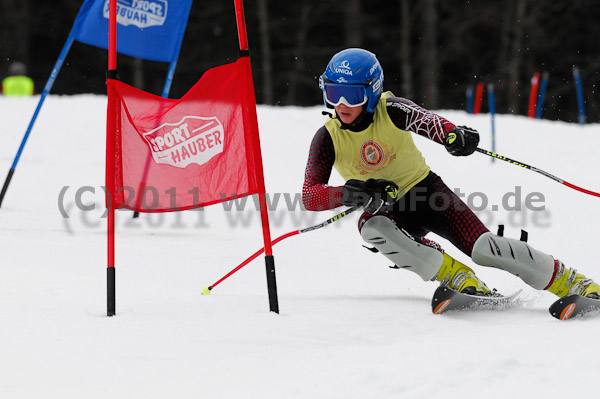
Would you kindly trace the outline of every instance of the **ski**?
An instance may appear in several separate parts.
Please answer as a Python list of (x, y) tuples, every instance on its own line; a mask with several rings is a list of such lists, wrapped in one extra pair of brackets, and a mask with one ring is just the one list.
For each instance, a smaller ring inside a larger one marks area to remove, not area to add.
[(593, 299), (578, 295), (570, 295), (557, 300), (550, 306), (549, 311), (552, 316), (561, 320), (567, 320), (574, 317), (579, 317), (600, 314), (600, 300), (596, 299)]
[(432, 311), (435, 315), (450, 311), (461, 310), (503, 310), (514, 304), (517, 297), (520, 294), (521, 290), (507, 296), (502, 295), (488, 296), (482, 296), (463, 294), (444, 286), (441, 286), (436, 289), (432, 299)]

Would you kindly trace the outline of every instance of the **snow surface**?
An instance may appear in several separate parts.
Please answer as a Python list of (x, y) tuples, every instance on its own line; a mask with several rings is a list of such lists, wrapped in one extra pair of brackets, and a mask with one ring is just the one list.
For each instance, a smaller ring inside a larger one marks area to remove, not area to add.
[[(0, 282), (0, 398), (327, 398), (543, 397), (547, 399), (597, 393), (599, 318), (561, 322), (551, 317), (546, 309), (555, 299), (551, 293), (534, 291), (517, 278), (500, 270), (474, 267), (487, 284), (507, 293), (523, 288), (521, 305), (503, 312), (465, 312), (436, 316), (431, 313), (430, 299), (436, 285), (406, 271), (391, 270), (385, 257), (365, 251), (356, 229), (357, 213), (325, 228), (284, 240), (274, 247), (281, 314), (269, 313), (263, 257), (257, 259), (215, 288), (210, 297), (199, 294), (202, 286), (210, 285), (263, 246), (259, 217), (250, 199), (244, 210), (227, 212), (222, 204), (184, 213), (143, 215), (134, 222), (130, 212), (117, 212), (117, 317), (106, 317), (106, 241), (103, 196), (106, 98), (102, 96), (48, 96), (19, 164), (0, 212), (0, 248), (2, 267)], [(463, 158), (450, 157), (441, 145), (414, 137), (431, 167), (451, 186), (467, 194), (478, 192), (476, 206), (485, 192), (489, 206), (479, 214), (492, 231), (498, 223), (506, 223), (506, 235), (518, 238), (522, 227), (529, 231), (530, 244), (555, 256), (588, 275), (600, 278), (597, 256), (600, 199), (574, 191), (536, 173), (478, 154)], [(271, 216), (272, 238), (298, 228), (316, 224), (337, 213), (289, 210), (283, 199), (299, 197), (310, 140), (324, 120), (320, 108), (262, 107), (258, 109), (267, 191), (283, 195)], [(583, 126), (511, 116), (497, 116), (497, 152), (545, 170), (572, 183), (598, 191), (600, 125)], [(0, 98), (0, 170), (8, 170), (39, 97), (24, 99)], [(544, 196), (545, 210), (514, 212), (502, 207), (502, 198), (519, 186), (523, 198), (535, 192)], [(455, 123), (471, 125), (482, 133), (482, 147), (491, 148), (489, 115), (470, 115), (457, 111), (438, 111)], [(429, 235), (454, 256), (472, 265), (468, 258), (441, 238)], [(75, 206), (77, 188), (88, 187), (81, 200), (92, 209), (84, 212)], [(332, 184), (343, 183), (334, 171)]]

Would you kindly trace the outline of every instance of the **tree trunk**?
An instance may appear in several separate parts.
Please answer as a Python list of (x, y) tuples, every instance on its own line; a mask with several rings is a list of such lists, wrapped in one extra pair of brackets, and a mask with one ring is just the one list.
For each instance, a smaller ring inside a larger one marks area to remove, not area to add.
[(524, 20), (526, 13), (526, 0), (517, 0), (516, 7), (516, 12), (514, 26), (514, 34), (511, 53), (511, 60), (509, 70), (508, 93), (508, 111), (514, 114), (518, 114), (519, 110), (519, 102), (520, 98), (519, 93), (521, 88), (520, 83), (520, 72), (522, 57), (522, 40), (525, 21)]
[(143, 60), (139, 58), (132, 58), (132, 62), (133, 80), (133, 86), (141, 90), (146, 90), (145, 87), (144, 71), (143, 64)]
[(505, 9), (503, 13), (503, 19), (500, 37), (500, 45), (498, 53), (498, 68), (502, 76), (506, 76), (510, 70), (509, 66), (510, 62), (511, 46), (512, 42), (511, 41), (514, 19), (512, 14), (514, 9), (514, 0), (507, 0), (505, 4)]
[(437, 0), (424, 0), (423, 5), (423, 23), (421, 47), (421, 53), (423, 56), (421, 82), (423, 90), (423, 106), (434, 109), (438, 107), (438, 101), (439, 97), (438, 90), (438, 76), (439, 64), (438, 60), (437, 25)]
[(29, 25), (27, 22), (29, 19), (30, 0), (0, 0), (0, 47), (2, 50), (3, 56), (0, 62), (0, 66), (2, 66), (5, 73), (12, 62), (21, 62), (29, 67), (31, 62), (30, 55)]
[(400, 0), (400, 6), (401, 14), (400, 18), (401, 22), (400, 31), (400, 64), (402, 76), (402, 80), (401, 84), (402, 90), (401, 97), (413, 98), (414, 94), (413, 89), (413, 79), (411, 66), (410, 30), (409, 5), (409, 0)]
[(300, 12), (299, 24), (296, 37), (296, 44), (294, 70), (290, 77), (290, 82), (286, 100), (286, 104), (291, 105), (295, 104), (297, 88), (300, 77), (305, 74), (306, 66), (305, 58), (307, 38), (310, 25), (310, 14), (312, 6), (311, 6), (309, 1), (303, 1)]
[(346, 47), (362, 47), (362, 33), (363, 29), (362, 24), (361, 0), (348, 0), (343, 6), (346, 15), (345, 20)]
[(262, 102), (265, 104), (273, 104), (274, 98), (273, 89), (272, 58), (269, 33), (269, 23), (268, 0), (259, 0), (258, 3), (259, 28), (260, 34), (261, 59), (262, 73)]

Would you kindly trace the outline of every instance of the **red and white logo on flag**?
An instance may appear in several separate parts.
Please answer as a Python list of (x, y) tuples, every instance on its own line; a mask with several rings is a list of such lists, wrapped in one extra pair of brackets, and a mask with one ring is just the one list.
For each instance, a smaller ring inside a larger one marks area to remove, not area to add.
[(109, 109), (107, 151), (107, 188), (111, 194), (112, 205), (115, 209), (126, 208), (146, 212), (156, 212), (191, 209), (258, 193), (264, 193), (264, 182), (256, 117), (252, 84), (248, 57), (242, 57), (237, 62), (209, 69), (202, 77), (181, 99), (164, 98), (142, 91), (117, 80), (108, 79), (107, 83), (110, 96), (114, 96), (115, 106)]
[(150, 149), (155, 162), (159, 164), (166, 164), (180, 168), (184, 168), (191, 164), (202, 165), (218, 154), (223, 153), (224, 131), (223, 126), (217, 117), (184, 116), (178, 123), (166, 123), (148, 132), (142, 134)]

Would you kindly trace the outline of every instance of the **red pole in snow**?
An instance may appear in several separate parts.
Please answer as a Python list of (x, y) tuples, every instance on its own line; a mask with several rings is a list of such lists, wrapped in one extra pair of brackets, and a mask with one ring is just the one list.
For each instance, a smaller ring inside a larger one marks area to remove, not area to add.
[(484, 85), (482, 82), (478, 82), (476, 86), (476, 90), (475, 101), (474, 105), (473, 114), (478, 114), (482, 111), (481, 110), (483, 95)]
[[(114, 139), (116, 110), (116, 99), (109, 89), (108, 93), (107, 132), (106, 180), (111, 183), (107, 185), (106, 195), (107, 217), (107, 316), (114, 316), (116, 313), (116, 305), (115, 301), (116, 297), (115, 268), (115, 214), (112, 202), (113, 194), (109, 188), (114, 186), (114, 174), (115, 156)], [(116, 20), (117, 8), (117, 0), (110, 0), (109, 11), (109, 41), (108, 64), (108, 71), (107, 78), (116, 78), (116, 70), (117, 24)]]
[(529, 100), (528, 115), (529, 118), (535, 118), (535, 114), (538, 92), (539, 85), (540, 79), (540, 74), (537, 72), (535, 72), (531, 80), (531, 87)]
[(249, 123), (253, 125), (250, 130), (255, 132), (256, 136), (253, 146), (257, 159), (259, 160), (260, 166), (256, 172), (262, 186), (261, 192), (258, 194), (260, 207), (262, 228), (263, 232), (265, 258), (270, 311), (279, 313), (275, 273), (275, 267), (274, 258), (272, 254), (272, 245), (269, 224), (267, 204), (264, 183), (264, 179), (262, 163), (262, 159), (260, 151), (260, 143), (258, 139), (258, 124), (256, 114), (256, 101), (249, 57), (249, 49), (246, 28), (243, 4), (243, 0), (234, 0), (240, 49), (240, 58), (246, 57), (245, 60), (247, 67), (245, 71), (248, 84), (244, 86), (247, 90), (244, 101), (246, 101)]

